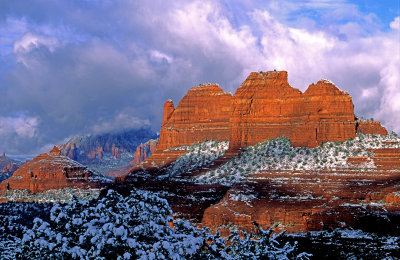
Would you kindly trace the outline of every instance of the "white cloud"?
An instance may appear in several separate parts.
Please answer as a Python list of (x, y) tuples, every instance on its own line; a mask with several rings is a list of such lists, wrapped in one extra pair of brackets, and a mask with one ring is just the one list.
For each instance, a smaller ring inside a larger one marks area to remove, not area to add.
[(13, 47), (14, 54), (16, 55), (17, 61), (22, 63), (28, 67), (34, 65), (29, 63), (32, 59), (27, 58), (27, 54), (36, 49), (43, 46), (47, 48), (51, 53), (60, 45), (60, 41), (56, 38), (52, 37), (47, 37), (35, 34), (28, 32), (23, 35), (22, 38), (14, 42)]
[(36, 35), (32, 33), (27, 33), (23, 35), (23, 37), (19, 40), (17, 40), (14, 44), (14, 51), (15, 53), (22, 52), (28, 52), (35, 48), (39, 47), (41, 45), (48, 47), (50, 51), (53, 51), (55, 47), (60, 44), (56, 38), (49, 38), (38, 35)]
[(113, 120), (105, 120), (93, 126), (90, 132), (96, 134), (118, 131), (124, 129), (139, 128), (145, 126), (149, 126), (150, 124), (149, 120), (145, 119), (141, 119), (135, 116), (128, 113), (122, 112), (117, 114)]
[(12, 135), (16, 134), (20, 137), (23, 138), (34, 138), (37, 133), (39, 121), (38, 119), (39, 118), (22, 115), (23, 116), (11, 117), (0, 117), (0, 137), (5, 138), (10, 135)]
[(157, 61), (160, 62), (162, 62), (164, 60), (169, 63), (171, 63), (173, 62), (173, 58), (171, 56), (157, 50), (151, 50), (150, 53), (152, 58)]
[(400, 17), (396, 17), (390, 24), (390, 28), (394, 30), (400, 30)]
[(361, 94), (361, 98), (367, 99), (376, 97), (378, 94), (378, 88), (376, 87), (372, 87), (374, 88), (366, 88), (362, 90)]

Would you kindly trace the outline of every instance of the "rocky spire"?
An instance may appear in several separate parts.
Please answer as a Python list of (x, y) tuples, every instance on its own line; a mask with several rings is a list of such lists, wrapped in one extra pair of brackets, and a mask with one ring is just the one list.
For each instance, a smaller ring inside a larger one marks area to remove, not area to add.
[(51, 155), (61, 155), (61, 152), (58, 147), (54, 146), (53, 149), (48, 153)]

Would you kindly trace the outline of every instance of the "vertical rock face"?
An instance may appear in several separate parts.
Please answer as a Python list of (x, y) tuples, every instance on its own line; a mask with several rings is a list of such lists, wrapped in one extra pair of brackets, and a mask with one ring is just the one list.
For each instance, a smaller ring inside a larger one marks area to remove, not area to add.
[(201, 142), (207, 139), (212, 139), (220, 141), (229, 140), (231, 151), (284, 135), (291, 139), (292, 146), (301, 146), (314, 147), (325, 141), (343, 141), (356, 136), (356, 124), (352, 99), (348, 93), (339, 89), (331, 82), (327, 80), (321, 80), (316, 84), (311, 84), (304, 93), (290, 86), (288, 82), (288, 76), (286, 71), (271, 71), (269, 72), (252, 72), (237, 90), (234, 96), (223, 91), (218, 85), (204, 84), (190, 89), (175, 109), (172, 101), (168, 100), (164, 105), (163, 120), (157, 150), (151, 158), (159, 167), (176, 158), (164, 151), (169, 148)]
[(103, 151), (102, 147), (97, 147), (96, 152), (96, 153), (99, 159), (100, 157), (100, 159), (103, 158)]
[(388, 133), (385, 127), (383, 127), (379, 121), (361, 121), (357, 123), (357, 133), (370, 134), (376, 134), (387, 135)]
[(207, 139), (230, 140), (230, 148), (235, 149), (248, 146), (272, 138), (284, 135), (290, 138), (294, 146), (304, 146), (313, 147), (322, 142), (331, 141), (343, 141), (356, 136), (356, 125), (352, 100), (348, 93), (339, 89), (331, 82), (327, 80), (320, 80), (317, 84), (313, 84), (303, 93), (288, 84), (286, 71), (273, 71), (269, 72), (252, 72), (237, 90), (233, 97), (216, 85), (208, 85), (191, 88), (175, 110), (171, 99), (164, 104), (163, 120), (158, 149), (163, 150), (171, 147), (189, 144)]
[(279, 72), (252, 72), (236, 92), (233, 98), (233, 111), (231, 119), (232, 127), (230, 139), (230, 146), (235, 149), (252, 145), (262, 141), (284, 135), (291, 139), (293, 146), (305, 146), (312, 147), (326, 141), (343, 141), (355, 136), (355, 126), (354, 109), (351, 98), (348, 93), (340, 90), (332, 83), (326, 80), (321, 80), (315, 85), (311, 85), (304, 93), (290, 86), (287, 81), (287, 72), (283, 71)]
[(232, 106), (231, 105), (232, 95), (223, 91), (218, 85), (207, 85), (196, 86), (189, 90), (175, 109), (172, 101), (167, 101), (164, 105), (163, 121), (158, 145), (157, 149), (162, 150), (178, 146), (191, 144), (198, 141), (202, 141), (206, 139), (228, 140), (230, 135), (230, 124), (229, 120), (231, 115)]
[(112, 148), (112, 156), (115, 158), (119, 158), (117, 159), (121, 158), (120, 151), (119, 153), (119, 148), (118, 148), (114, 146)]
[(163, 126), (167, 123), (174, 111), (175, 110), (174, 105), (172, 100), (167, 100), (164, 105), (163, 116), (162, 126)]
[(134, 165), (138, 165), (139, 164), (149, 157), (156, 149), (157, 144), (157, 140), (153, 140), (153, 139), (145, 143), (140, 144), (137, 148), (134, 154), (134, 159), (132, 163), (130, 164)]

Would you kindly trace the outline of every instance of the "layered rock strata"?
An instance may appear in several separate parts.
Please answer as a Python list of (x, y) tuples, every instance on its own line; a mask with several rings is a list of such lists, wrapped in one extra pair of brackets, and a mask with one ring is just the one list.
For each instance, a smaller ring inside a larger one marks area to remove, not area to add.
[(134, 154), (134, 160), (130, 163), (133, 165), (137, 165), (141, 163), (146, 159), (153, 153), (155, 152), (157, 145), (157, 140), (155, 140), (151, 139), (145, 143), (140, 144), (137, 148)]
[(56, 147), (54, 147), (49, 154), (44, 153), (23, 164), (10, 178), (0, 183), (0, 191), (4, 192), (10, 190), (28, 190), (33, 193), (36, 193), (49, 190), (63, 189), (68, 187), (86, 189), (93, 187), (100, 187), (102, 183), (108, 182), (107, 180), (95, 174), (84, 166), (76, 162), (65, 156), (61, 155), (61, 151)]
[(176, 109), (170, 99), (164, 105), (163, 121), (157, 150), (164, 150), (173, 147), (185, 145), (189, 145), (195, 142), (202, 141), (206, 139), (213, 139), (221, 141), (229, 139), (231, 129), (230, 126), (230, 118), (232, 110), (231, 102), (232, 98), (231, 94), (223, 91), (218, 85), (204, 85), (191, 88), (179, 103)]
[[(301, 146), (314, 147), (323, 142), (330, 141), (343, 141), (356, 136), (356, 124), (352, 99), (348, 93), (339, 89), (331, 82), (327, 80), (320, 80), (317, 84), (313, 84), (303, 93), (289, 85), (286, 71), (272, 71), (270, 72), (252, 72), (237, 90), (233, 96), (229, 93), (223, 91), (218, 85), (204, 84), (190, 89), (175, 109), (172, 101), (168, 100), (164, 105), (163, 120), (157, 150), (154, 154), (158, 157), (154, 160), (155, 156), (151, 156), (148, 160), (152, 160), (160, 167), (164, 166), (163, 157), (172, 157), (167, 154), (169, 148), (187, 145), (197, 142), (202, 142), (207, 139), (212, 139), (220, 141), (230, 140), (230, 151), (237, 151), (241, 148), (284, 135), (291, 139), (293, 146)], [(131, 173), (142, 169), (132, 168)]]
[(230, 139), (230, 147), (235, 148), (245, 147), (272, 138), (276, 138), (284, 135), (289, 138), (294, 146), (301, 146), (314, 147), (322, 142), (331, 141), (343, 141), (355, 136), (355, 128), (354, 107), (351, 98), (348, 93), (339, 89), (332, 83), (326, 80), (321, 80), (316, 84), (311, 84), (304, 93), (290, 86), (287, 81), (287, 72), (283, 71), (279, 72), (252, 72), (238, 89), (233, 97), (233, 112), (231, 118), (232, 127)]
[[(372, 134), (388, 134), (378, 121), (366, 123), (356, 121), (352, 100), (348, 93), (339, 89), (329, 80), (321, 80), (309, 86), (304, 93), (290, 86), (287, 81), (287, 72), (252, 72), (232, 97), (217, 86), (213, 85), (195, 87), (189, 91), (176, 108), (170, 100), (164, 104), (164, 112), (159, 143), (155, 152), (143, 163), (118, 180), (133, 184), (143, 188), (163, 192), (178, 216), (185, 216), (215, 229), (227, 229), (237, 226), (253, 231), (260, 227), (267, 228), (272, 226), (281, 230), (285, 229), (294, 232), (342, 227), (353, 227), (359, 218), (373, 211), (389, 210), (397, 212), (400, 208), (399, 200), (398, 178), (400, 155), (396, 144), (387, 144), (372, 151), (372, 155), (363, 157), (348, 157), (348, 165), (342, 169), (310, 171), (304, 170), (270, 170), (255, 174), (247, 172), (248, 178), (241, 183), (231, 187), (184, 184), (190, 183), (193, 176), (201, 174), (232, 158), (243, 148), (271, 138), (279, 137), (283, 135), (291, 139), (293, 146), (314, 147), (326, 141), (343, 141), (355, 137), (357, 133)], [(184, 173), (165, 182), (160, 182), (159, 176), (168, 176), (168, 166), (187, 150), (182, 146), (204, 141), (205, 139), (230, 140), (230, 148), (224, 156), (205, 166)], [(360, 168), (366, 162), (373, 162), (375, 169), (364, 169)], [(183, 192), (176, 190), (181, 185), (187, 185), (191, 190)], [(194, 199), (191, 195), (206, 194), (200, 199)], [(195, 216), (190, 214), (193, 207), (197, 210)], [(377, 209), (367, 208), (378, 203)], [(209, 195), (215, 190), (219, 192), (213, 196)], [(209, 201), (207, 209), (203, 201)], [(337, 213), (334, 217), (331, 213), (337, 209)], [(180, 145), (180, 149), (171, 149)]]
[(383, 127), (379, 121), (361, 121), (357, 122), (357, 133), (368, 134), (376, 134), (387, 135), (388, 133), (385, 127)]
[[(300, 232), (341, 228), (355, 228), (359, 220), (372, 214), (383, 212), (392, 212), (397, 215), (400, 210), (400, 190), (399, 186), (400, 158), (400, 150), (398, 144), (387, 143), (383, 148), (373, 149), (373, 155), (366, 158), (349, 157), (348, 168), (332, 170), (307, 171), (293, 170), (271, 170), (256, 174), (251, 174), (246, 181), (229, 189), (222, 200), (205, 210), (202, 221), (203, 224), (216, 230), (225, 230), (228, 223), (251, 231), (256, 231), (258, 226), (265, 228), (273, 227), (279, 230), (286, 230), (290, 232)], [(370, 169), (360, 168), (360, 164), (367, 159), (373, 161), (375, 168)]]

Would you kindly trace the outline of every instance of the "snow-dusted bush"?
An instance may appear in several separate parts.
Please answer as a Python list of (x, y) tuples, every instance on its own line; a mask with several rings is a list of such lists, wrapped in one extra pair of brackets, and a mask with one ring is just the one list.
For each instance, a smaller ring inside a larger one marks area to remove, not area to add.
[(5, 203), (0, 203), (0, 259), (4, 260), (8, 259), (12, 260), (16, 259), (15, 253), (17, 248), (21, 243), (21, 239), (27, 227), (30, 228), (33, 226), (33, 219), (36, 217), (40, 217), (44, 219), (48, 219), (50, 210), (52, 205), (50, 204), (41, 204), (21, 202), (20, 203), (10, 202)]
[[(114, 191), (110, 191), (103, 199), (91, 202), (75, 200), (64, 206), (56, 204), (51, 211), (50, 221), (46, 222), (40, 219), (35, 219), (33, 228), (25, 232), (17, 257), (29, 258), (72, 259), (241, 259), (245, 257), (251, 259), (267, 258), (274, 259), (287, 259), (295, 257), (294, 251), (295, 247), (288, 244), (280, 248), (274, 237), (270, 238), (271, 231), (264, 233), (258, 238), (251, 238), (247, 234), (242, 240), (237, 234), (231, 235), (229, 243), (218, 234), (214, 235), (204, 229), (200, 230), (194, 227), (187, 221), (176, 221), (171, 228), (171, 211), (166, 200), (160, 198), (149, 192), (133, 190), (129, 196), (125, 198)], [(306, 254), (301, 254), (300, 257), (306, 258)]]
[[(343, 142), (326, 142), (315, 148), (299, 147), (292, 147), (290, 140), (284, 136), (259, 143), (253, 146), (249, 146), (226, 163), (197, 177), (196, 181), (202, 183), (221, 183), (226, 185), (230, 185), (240, 182), (250, 174), (256, 174), (266, 170), (330, 170), (345, 169), (352, 166), (347, 161), (349, 157), (367, 157), (374, 154), (369, 149), (376, 149), (386, 147), (398, 148), (400, 140), (395, 133), (385, 135), (368, 135), (360, 134), (356, 137)], [(359, 166), (365, 170), (374, 170), (376, 167), (373, 160), (369, 159)]]
[(89, 190), (86, 190), (78, 188), (64, 188), (62, 189), (57, 189), (42, 191), (44, 192), (34, 193), (27, 189), (21, 190), (10, 190), (6, 191), (4, 195), (0, 197), (12, 202), (21, 201), (33, 202), (44, 203), (65, 203), (70, 202), (73, 198), (75, 196), (82, 200), (91, 200), (99, 197), (100, 189), (93, 188)]
[(196, 169), (209, 164), (213, 161), (217, 159), (222, 156), (229, 147), (229, 142), (225, 141), (219, 142), (215, 140), (210, 140), (200, 143), (195, 143), (190, 146), (183, 146), (170, 149), (181, 150), (189, 150), (182, 155), (175, 161), (171, 165), (168, 169), (166, 175), (159, 177), (161, 178), (178, 176), (183, 173), (189, 172)]
[(245, 232), (240, 236), (237, 231), (232, 231), (228, 239), (229, 241), (229, 246), (224, 250), (228, 255), (234, 259), (289, 259), (288, 256), (291, 259), (307, 259), (312, 256), (306, 253), (302, 253), (296, 256), (294, 253), (296, 248), (287, 242), (282, 248), (277, 240), (285, 233), (283, 232), (277, 235), (273, 234), (273, 230), (271, 229), (264, 231), (261, 227), (259, 234), (256, 236), (252, 233), (249, 234)]

